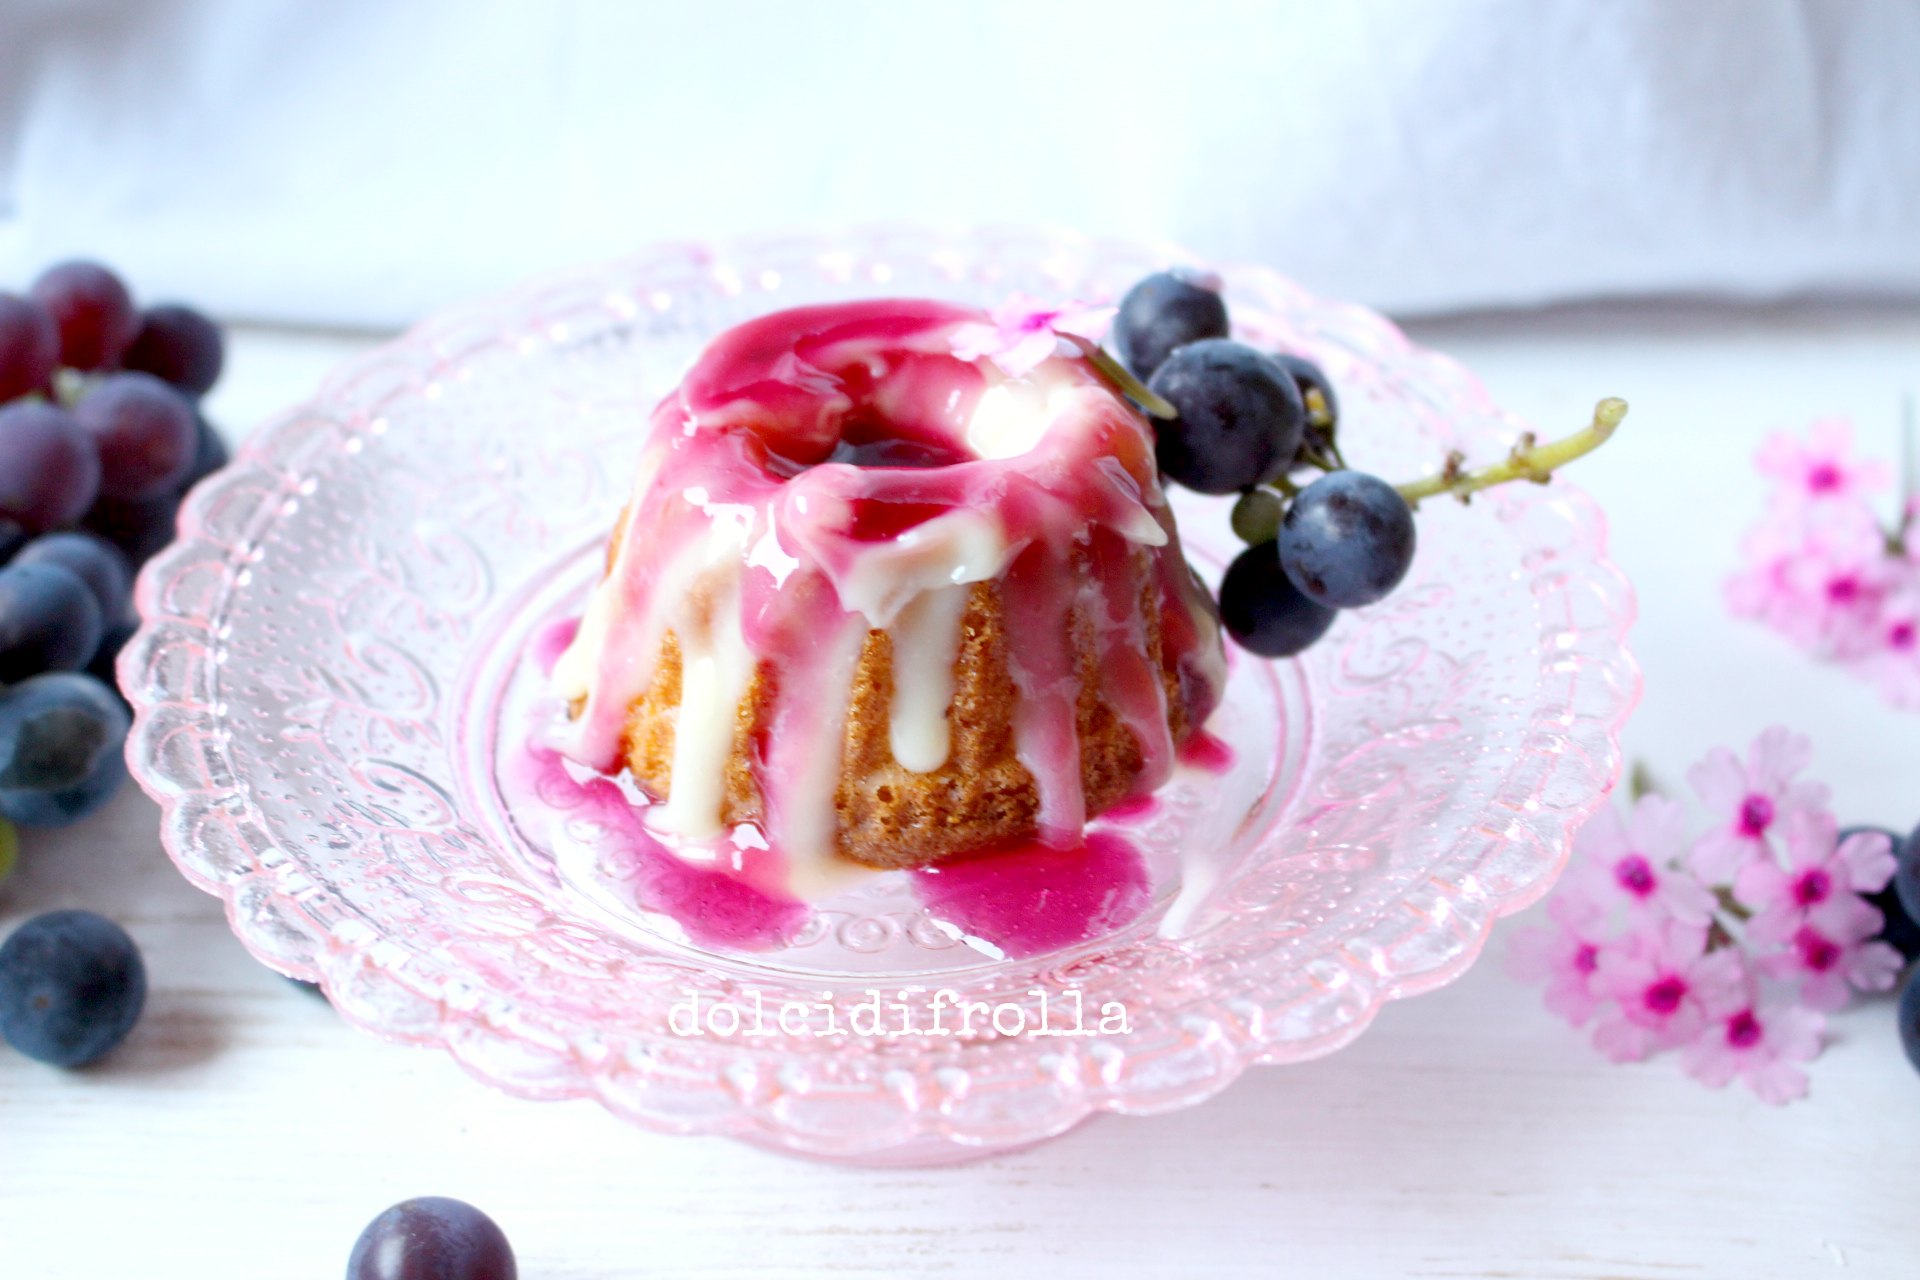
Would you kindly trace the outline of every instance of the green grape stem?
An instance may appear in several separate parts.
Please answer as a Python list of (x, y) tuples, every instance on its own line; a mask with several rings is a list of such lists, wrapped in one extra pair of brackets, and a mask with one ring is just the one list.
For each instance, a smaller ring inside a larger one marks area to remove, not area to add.
[(1631, 766), (1628, 779), (1628, 797), (1630, 802), (1636, 803), (1647, 795), (1665, 795), (1664, 791), (1650, 769), (1643, 760), (1635, 760)]
[(1590, 425), (1560, 440), (1538, 444), (1532, 432), (1522, 434), (1505, 460), (1471, 472), (1464, 468), (1464, 456), (1456, 451), (1449, 454), (1444, 469), (1436, 475), (1395, 486), (1413, 508), (1426, 498), (1449, 494), (1465, 502), (1475, 492), (1508, 482), (1523, 480), (1544, 485), (1554, 470), (1593, 451), (1612, 437), (1629, 408), (1623, 399), (1609, 397), (1598, 402)]
[(1167, 421), (1178, 417), (1178, 410), (1162, 397), (1153, 392), (1118, 361), (1097, 344), (1075, 335), (1063, 334), (1110, 383), (1141, 406), (1150, 415)]

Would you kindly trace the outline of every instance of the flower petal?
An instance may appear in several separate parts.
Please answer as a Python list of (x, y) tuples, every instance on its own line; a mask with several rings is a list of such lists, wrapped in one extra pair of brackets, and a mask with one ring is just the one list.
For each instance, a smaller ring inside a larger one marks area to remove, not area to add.
[(1850, 887), (1859, 893), (1874, 893), (1885, 887), (1898, 867), (1890, 838), (1881, 832), (1865, 831), (1856, 833), (1840, 843), (1836, 851), (1836, 862), (1845, 869)]
[(1768, 791), (1777, 791), (1794, 774), (1807, 767), (1812, 762), (1812, 748), (1810, 739), (1783, 726), (1775, 725), (1765, 729), (1749, 748), (1748, 763), (1751, 780)]
[(1745, 799), (1747, 784), (1746, 774), (1735, 754), (1728, 748), (1716, 747), (1687, 771), (1687, 780), (1704, 803), (1714, 810), (1731, 813)]

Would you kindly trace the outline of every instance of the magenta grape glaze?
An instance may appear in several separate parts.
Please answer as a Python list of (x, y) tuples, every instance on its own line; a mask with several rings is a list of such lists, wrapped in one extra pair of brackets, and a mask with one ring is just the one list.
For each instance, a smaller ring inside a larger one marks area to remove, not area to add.
[[(1195, 260), (1171, 246), (1096, 241), (1055, 230), (891, 229), (661, 247), (451, 312), (340, 369), (312, 399), (261, 428), (182, 508), (179, 540), (144, 569), (135, 594), (143, 622), (117, 667), (137, 715), (127, 754), (136, 779), (162, 805), (164, 845), (189, 880), (221, 898), (246, 948), (280, 972), (320, 983), (347, 1020), (390, 1041), (443, 1047), (476, 1076), (523, 1098), (595, 1098), (623, 1119), (656, 1131), (728, 1135), (791, 1153), (868, 1163), (936, 1162), (1027, 1146), (1099, 1112), (1154, 1113), (1206, 1100), (1251, 1066), (1318, 1058), (1354, 1040), (1388, 1000), (1431, 990), (1466, 971), (1499, 918), (1548, 890), (1579, 827), (1618, 781), (1620, 727), (1639, 696), (1639, 673), (1623, 641), (1634, 610), (1594, 503), (1561, 478), (1421, 508), (1419, 556), (1394, 596), (1349, 614), (1299, 660), (1271, 662), (1234, 652), (1209, 738), (1151, 798), (1095, 824), (1114, 897), (1080, 904), (1092, 936), (1065, 927), (1026, 956), (995, 955), (970, 936), (968, 885), (949, 903), (898, 872), (808, 908), (771, 948), (695, 938), (648, 904), (578, 795), (513, 777), (541, 673), (604, 564), (604, 540), (630, 488), (647, 414), (720, 330), (783, 307), (886, 295), (992, 306), (1016, 291), (1047, 299), (1113, 300), (1149, 272)], [(1449, 447), (1494, 458), (1523, 430), (1458, 363), (1417, 348), (1371, 311), (1316, 299), (1268, 269), (1221, 270), (1237, 339), (1315, 358), (1340, 390), (1343, 448), (1355, 467), (1399, 477), (1437, 467)], [(1004, 1006), (1007, 1026), (1035, 1026), (1040, 1009), (1125, 1007), (1125, 1021), (1090, 1035), (881, 1036), (847, 1018), (877, 990)], [(692, 995), (706, 1006), (808, 1002), (797, 1026), (758, 1040), (670, 1022)], [(1172, 495), (1188, 557), (1210, 583), (1234, 553), (1226, 500)]]

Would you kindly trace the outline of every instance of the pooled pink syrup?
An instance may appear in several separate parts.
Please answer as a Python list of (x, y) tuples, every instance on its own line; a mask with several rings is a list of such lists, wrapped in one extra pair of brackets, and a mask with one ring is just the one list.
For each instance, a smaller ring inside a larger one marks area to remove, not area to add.
[(768, 848), (734, 844), (728, 865), (701, 866), (685, 858), (646, 829), (642, 816), (645, 810), (607, 778), (576, 779), (558, 753), (529, 744), (524, 760), (528, 789), (567, 813), (570, 821), (584, 817), (600, 829), (595, 845), (596, 862), (628, 890), (636, 907), (664, 914), (680, 925), (697, 945), (747, 951), (772, 949), (790, 940), (806, 922), (810, 908), (778, 888), (785, 880), (784, 858)]
[(1177, 752), (1180, 763), (1218, 776), (1226, 773), (1234, 761), (1235, 754), (1231, 746), (1222, 739), (1204, 729), (1195, 729)]
[[(523, 754), (521, 787), (564, 811), (590, 819), (603, 833), (596, 845), (596, 861), (629, 890), (634, 906), (673, 918), (697, 945), (753, 951), (779, 947), (798, 933), (811, 913), (808, 905), (784, 892), (784, 858), (775, 849), (724, 841), (734, 847), (728, 863), (703, 866), (689, 861), (646, 828), (641, 807), (608, 778), (577, 779), (559, 754), (529, 739)], [(1118, 833), (1096, 830), (1071, 847), (1057, 848), (1040, 843), (993, 850), (912, 872), (921, 902), (934, 917), (995, 946), (1011, 958), (1023, 958), (1096, 937), (1129, 924), (1143, 912), (1151, 896), (1148, 872), (1139, 851)], [(581, 621), (575, 616), (541, 627), (530, 644), (532, 662), (547, 675)], [(1143, 792), (1109, 807), (1104, 816), (1123, 823), (1152, 817), (1162, 806), (1152, 794)], [(1196, 734), (1214, 744), (1204, 751), (1231, 759), (1231, 750), (1210, 735)]]
[(1111, 831), (1092, 831), (1079, 847), (1060, 849), (1038, 844), (987, 851), (912, 872), (920, 899), (932, 916), (995, 946), (1013, 959), (1031, 956), (1110, 933), (1138, 919), (1150, 901), (1150, 883), (1144, 858), (1127, 839)]
[(1109, 807), (1102, 816), (1107, 819), (1125, 824), (1141, 822), (1158, 815), (1164, 806), (1151, 792), (1128, 797)]

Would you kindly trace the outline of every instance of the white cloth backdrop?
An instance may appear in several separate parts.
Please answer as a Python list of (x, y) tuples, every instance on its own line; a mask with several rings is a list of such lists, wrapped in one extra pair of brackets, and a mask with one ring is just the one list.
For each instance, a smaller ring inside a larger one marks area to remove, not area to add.
[(680, 4), (444, 0), (0, 0), (0, 287), (19, 288), (46, 261), (80, 251), (119, 263), (147, 295), (185, 295), (231, 317), (385, 325), (549, 267), (614, 255), (643, 241), (893, 219), (1062, 223), (1097, 233), (1174, 238), (1213, 258), (1274, 264), (1320, 289), (1405, 313), (1625, 293), (1920, 292), (1920, 2), (1905, 0), (1310, 0), (1300, 3), (710, 1)]

